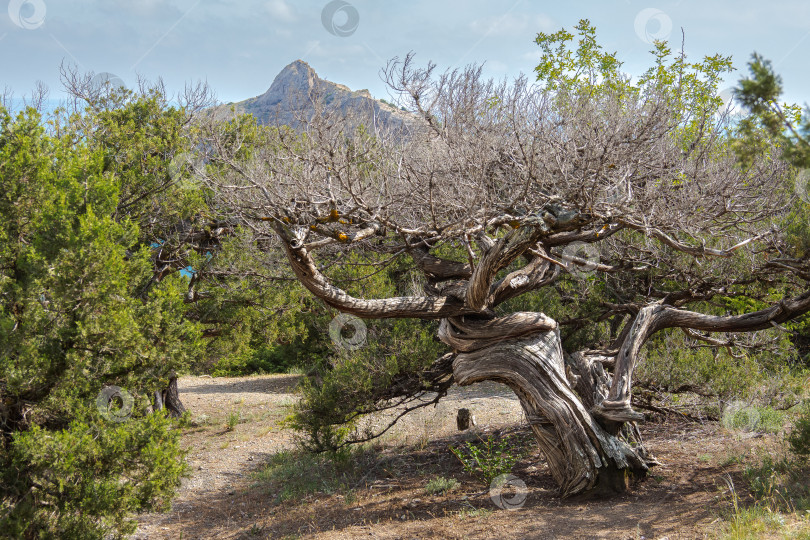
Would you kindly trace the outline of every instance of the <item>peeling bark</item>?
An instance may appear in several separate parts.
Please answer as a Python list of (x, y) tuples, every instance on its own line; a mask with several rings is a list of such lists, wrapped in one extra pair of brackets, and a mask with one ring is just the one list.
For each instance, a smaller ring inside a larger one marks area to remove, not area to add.
[(555, 329), (529, 337), (502, 342), (493, 346), (457, 355), (453, 363), (453, 375), (458, 384), (466, 385), (485, 380), (497, 381), (508, 385), (518, 396), (540, 447), (548, 462), (551, 473), (559, 487), (561, 496), (566, 497), (597, 488), (620, 490), (627, 488), (630, 479), (644, 476), (651, 462), (640, 451), (608, 432), (597, 422), (579, 396), (573, 391), (566, 377), (559, 335)]
[(442, 320), (438, 332), (438, 338), (458, 351), (470, 352), (499, 343), (507, 339), (514, 338), (531, 333), (550, 330), (557, 327), (557, 323), (552, 319), (541, 313), (527, 312), (517, 312), (504, 317), (488, 320), (476, 320), (463, 317), (456, 317)]

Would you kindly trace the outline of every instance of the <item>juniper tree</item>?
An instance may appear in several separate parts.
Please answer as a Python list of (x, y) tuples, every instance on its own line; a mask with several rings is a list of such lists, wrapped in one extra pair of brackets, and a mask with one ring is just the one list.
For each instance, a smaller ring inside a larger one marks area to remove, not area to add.
[(0, 107), (0, 387), (0, 530), (14, 538), (66, 537), (75, 538), (100, 538), (134, 531), (131, 513), (166, 506), (177, 487), (184, 468), (177, 432), (163, 413), (151, 414), (151, 391), (167, 386), (173, 371), (186, 368), (200, 353), (200, 328), (185, 317), (188, 307), (183, 300), (188, 281), (177, 273), (155, 284), (151, 247), (140, 244), (138, 223), (115, 215), (121, 196), (121, 179), (105, 167), (105, 155), (61, 117), (46, 123), (33, 108), (13, 116)]
[[(583, 20), (575, 49), (569, 32), (537, 36), (544, 54), (534, 83), (523, 77), (511, 82), (486, 80), (477, 66), (437, 74), (432, 63), (420, 69), (411, 56), (390, 62), (383, 72), (385, 81), (414, 117), (404, 130), (392, 131), (374, 124), (373, 117), (347, 119), (314, 94), (318, 112), (301, 120), (302, 134), (284, 128), (268, 130), (261, 145), (246, 147), (231, 123), (211, 122), (206, 128), (206, 184), (215, 194), (219, 210), (253, 234), (256, 246), (279, 246), (296, 277), (309, 292), (334, 309), (366, 319), (416, 319), (438, 321), (437, 336), (449, 351), (416, 371), (398, 370), (343, 398), (343, 402), (364, 391), (368, 398), (345, 417), (410, 402), (431, 391), (440, 396), (450, 387), (494, 379), (514, 389), (563, 497), (600, 487), (623, 489), (630, 477), (643, 476), (654, 461), (641, 443), (635, 424), (644, 417), (632, 407), (633, 371), (643, 346), (654, 334), (673, 327), (714, 346), (735, 346), (734, 333), (767, 330), (809, 311), (808, 264), (785, 238), (785, 218), (798, 202), (790, 184), (791, 171), (770, 140), (741, 164), (732, 150), (735, 131), (716, 94), (720, 77), (732, 68), (729, 59), (717, 55), (692, 64), (660, 42), (654, 48), (655, 65), (635, 82), (620, 72), (621, 63), (596, 44), (593, 27)], [(406, 265), (421, 290), (389, 297), (361, 296), (355, 283), (335, 281), (336, 271), (352, 266), (371, 278), (391, 264)], [(593, 329), (572, 346), (564, 346), (562, 336), (571, 329)], [(733, 299), (755, 300), (761, 307), (745, 311), (729, 308)], [(568, 296), (570, 309), (550, 298)]]

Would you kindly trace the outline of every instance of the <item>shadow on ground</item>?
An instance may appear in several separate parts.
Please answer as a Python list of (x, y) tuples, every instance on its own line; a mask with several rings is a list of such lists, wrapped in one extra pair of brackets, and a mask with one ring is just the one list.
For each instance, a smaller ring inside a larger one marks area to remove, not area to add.
[(183, 394), (216, 394), (243, 393), (247, 392), (269, 394), (292, 393), (302, 377), (301, 375), (276, 375), (272, 378), (241, 378), (235, 379), (231, 382), (228, 378), (194, 378), (194, 382), (185, 382), (180, 390), (181, 400)]
[[(204, 493), (198, 498), (175, 508), (160, 524), (167, 538), (269, 538), (300, 537), (337, 538), (373, 537), (378, 538), (480, 538), (503, 537), (526, 538), (684, 538), (703, 537), (707, 526), (719, 516), (728, 503), (720, 489), (723, 475), (730, 474), (740, 486), (739, 470), (710, 464), (696, 458), (714, 443), (722, 444), (723, 435), (711, 426), (679, 426), (679, 439), (673, 439), (667, 426), (644, 426), (642, 430), (648, 445), (663, 464), (626, 493), (608, 497), (578, 497), (562, 500), (557, 497), (554, 481), (536, 451), (531, 451), (512, 471), (527, 484), (526, 504), (516, 512), (499, 509), (489, 497), (490, 493), (479, 480), (464, 472), (458, 460), (449, 452), (448, 445), (461, 443), (463, 436), (438, 439), (425, 445), (378, 449), (361, 468), (363, 474), (332, 493), (316, 493), (279, 503), (276, 496), (282, 486), (269, 484), (257, 485), (255, 478), (246, 477), (230, 491)], [(445, 494), (431, 495), (424, 490), (427, 483), (439, 476), (458, 479), (460, 485)], [(529, 445), (531, 437), (525, 428), (495, 432), (496, 437), (512, 434)]]

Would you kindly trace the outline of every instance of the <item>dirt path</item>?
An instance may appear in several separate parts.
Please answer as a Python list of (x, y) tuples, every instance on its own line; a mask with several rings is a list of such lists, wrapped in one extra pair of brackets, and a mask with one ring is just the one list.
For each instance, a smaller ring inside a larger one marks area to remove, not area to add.
[[(331, 492), (311, 493), (280, 502), (279, 493), (287, 486), (258, 482), (253, 472), (263, 468), (273, 453), (294, 447), (291, 432), (280, 425), (294, 402), (295, 376), (281, 375), (232, 378), (185, 377), (178, 381), (182, 399), (199, 424), (183, 435), (192, 476), (184, 481), (170, 513), (143, 515), (134, 538), (475, 538), (704, 538), (731, 504), (724, 478), (728, 475), (739, 484), (740, 463), (770, 441), (766, 438), (744, 438), (714, 425), (642, 425), (642, 432), (649, 448), (663, 464), (625, 496), (602, 498), (559, 500), (547, 469), (537, 453), (524, 457), (512, 471), (528, 485), (525, 505), (515, 512), (496, 508), (480, 481), (466, 473), (447, 447), (466, 437), (506, 436), (528, 437), (517, 398), (505, 387), (490, 383), (455, 389), (438, 405), (407, 416), (381, 440), (360, 477)], [(470, 408), (479, 423), (473, 431), (460, 436), (455, 427), (455, 412), (461, 406)], [(427, 483), (439, 477), (458, 480), (458, 485), (447, 493), (432, 494), (425, 491)], [(240, 414), (242, 421), (229, 431), (226, 426), (229, 414)], [(378, 416), (372, 421), (379, 426), (386, 419)]]
[[(181, 400), (192, 413), (192, 418), (198, 426), (187, 430), (183, 439), (183, 447), (189, 451), (186, 457), (191, 469), (191, 477), (185, 478), (169, 514), (150, 514), (142, 517), (135, 539), (160, 538), (177, 538), (171, 531), (197, 521), (203, 515), (217, 523), (229, 524), (245, 517), (234, 495), (249, 486), (249, 473), (262, 466), (270, 454), (292, 446), (291, 432), (278, 426), (295, 398), (292, 392), (299, 377), (287, 375), (273, 375), (236, 378), (185, 377), (179, 379), (178, 384)], [(239, 422), (229, 431), (227, 424), (229, 414), (238, 414)], [(208, 507), (209, 500), (215, 500), (217, 504)]]

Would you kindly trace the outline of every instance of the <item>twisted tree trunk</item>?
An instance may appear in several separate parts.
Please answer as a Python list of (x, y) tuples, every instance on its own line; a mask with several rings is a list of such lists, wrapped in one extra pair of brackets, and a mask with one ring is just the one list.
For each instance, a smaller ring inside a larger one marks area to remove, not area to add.
[[(463, 386), (488, 379), (505, 383), (517, 394), (562, 496), (569, 496), (591, 490), (621, 491), (627, 488), (631, 479), (644, 476), (654, 462), (641, 445), (637, 430), (626, 428), (627, 412), (619, 419), (601, 417), (599, 422), (590, 412), (599, 409), (608, 394), (610, 379), (596, 359), (574, 354), (568, 365), (569, 381), (556, 321), (541, 313), (523, 311), (496, 318), (493, 308), (505, 300), (540, 287), (554, 279), (558, 271), (552, 270), (545, 251), (536, 242), (543, 228), (515, 229), (496, 241), (480, 233), (476, 238), (484, 255), (476, 266), (444, 261), (415, 247), (415, 260), (430, 278), (425, 295), (377, 299), (355, 298), (332, 284), (320, 271), (300, 238), (276, 220), (274, 227), (281, 238), (292, 269), (305, 287), (329, 305), (361, 317), (441, 319), (437, 337), (453, 349), (452, 372), (454, 381)], [(528, 264), (496, 281), (495, 276), (531, 246), (536, 247)], [(441, 281), (456, 276), (467, 281), (442, 285)], [(620, 376), (629, 381), (630, 371), (621, 371)], [(623, 437), (634, 440), (634, 447), (627, 443)]]
[[(621, 491), (627, 488), (632, 479), (643, 477), (654, 462), (640, 445), (632, 447), (618, 435), (610, 433), (595, 419), (566, 376), (566, 371), (558, 330), (555, 328), (532, 336), (504, 341), (472, 351), (458, 354), (453, 361), (453, 374), (457, 384), (466, 385), (486, 380), (501, 382), (509, 386), (519, 398), (540, 447), (563, 497), (570, 496), (592, 490)], [(590, 371), (593, 365), (581, 358), (580, 368), (587, 366), (588, 373), (575, 373), (573, 378), (587, 396), (586, 400), (602, 399), (608, 390), (604, 385), (607, 378), (595, 379)], [(579, 369), (569, 363), (569, 372)]]

